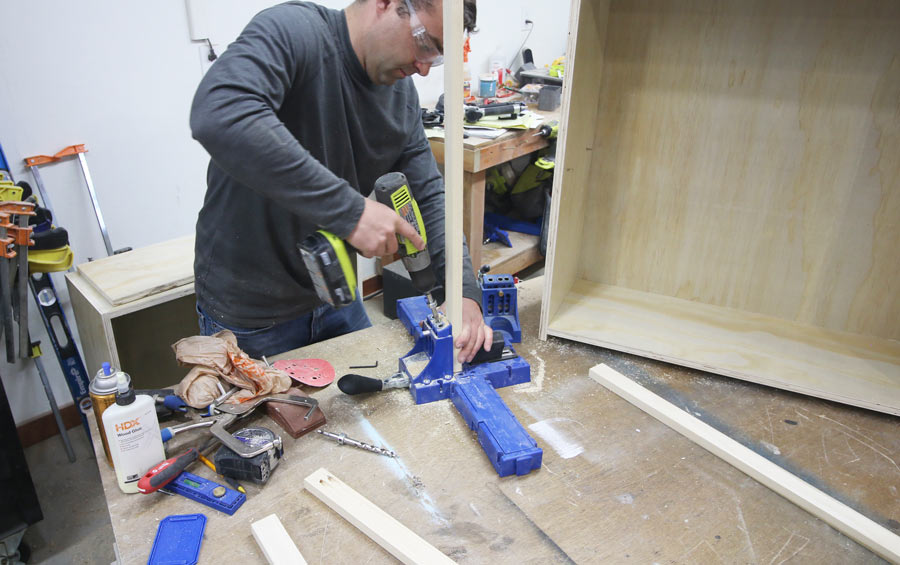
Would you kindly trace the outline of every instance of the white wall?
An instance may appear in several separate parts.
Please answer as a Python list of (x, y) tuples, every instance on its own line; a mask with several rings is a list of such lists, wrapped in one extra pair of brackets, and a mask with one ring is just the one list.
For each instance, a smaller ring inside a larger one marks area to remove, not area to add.
[[(0, 41), (0, 140), (16, 180), (33, 180), (22, 160), (29, 155), (54, 153), (68, 145), (84, 143), (89, 151), (87, 159), (113, 247), (140, 247), (191, 233), (205, 192), (206, 153), (190, 136), (188, 116), (192, 95), (207, 65), (205, 44), (190, 41), (186, 3), (182, 0), (143, 2), (46, 0), (42, 2), (3, 2), (2, 14), (5, 25)], [(488, 70), (490, 57), (498, 50), (511, 59), (524, 37), (519, 16), (537, 22), (529, 44), (535, 51), (536, 64), (547, 63), (564, 51), (568, 5), (547, 15), (537, 11), (547, 3), (538, 0), (480, 1), (478, 34), (472, 37), (471, 66), (477, 71)], [(106, 254), (77, 161), (69, 160), (40, 169), (59, 225), (66, 227), (77, 264)], [(194, 27), (198, 31), (208, 30), (218, 53), (234, 38), (249, 18), (260, 9), (278, 2), (267, 0), (193, 0), (195, 10), (208, 16)], [(4, 358), (0, 371), (16, 422), (21, 423), (50, 411), (32, 362), (6, 363)], [(71, 398), (34, 305), (30, 303), (32, 337), (43, 341), (44, 359), (59, 406), (71, 404)], [(423, 102), (434, 102), (442, 90), (443, 75), (440, 69), (417, 82)], [(52, 276), (71, 327), (77, 333), (62, 274)], [(323, 5), (342, 9), (350, 0), (323, 0)], [(373, 271), (370, 265), (360, 267), (362, 278)], [(98, 367), (86, 367), (91, 375)]]
[[(570, 5), (568, 1), (550, 2), (543, 0), (479, 0), (478, 5), (477, 32), (470, 37), (471, 52), (469, 56), (470, 69), (475, 76), (490, 71), (490, 63), (495, 54), (508, 65), (517, 54), (528, 33), (524, 20), (529, 19), (535, 24), (524, 48), (531, 48), (536, 66), (543, 67), (565, 53)], [(427, 77), (414, 76), (414, 81), (419, 90), (421, 102), (431, 108), (443, 91), (443, 69), (439, 67), (432, 70)], [(510, 70), (515, 71), (521, 63), (521, 59), (517, 58)]]

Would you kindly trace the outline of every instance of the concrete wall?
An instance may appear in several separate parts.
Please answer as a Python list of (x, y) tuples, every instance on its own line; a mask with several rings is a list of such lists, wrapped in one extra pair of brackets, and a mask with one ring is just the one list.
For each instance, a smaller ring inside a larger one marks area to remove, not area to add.
[[(27, 156), (53, 153), (66, 146), (84, 142), (88, 148), (87, 160), (114, 248), (140, 247), (191, 233), (205, 192), (206, 151), (189, 137), (188, 114), (193, 92), (208, 65), (205, 42), (191, 41), (191, 33), (208, 34), (218, 53), (235, 37), (249, 18), (259, 10), (275, 3), (267, 0), (173, 0), (140, 2), (45, 0), (41, 2), (3, 2), (2, 15), (5, 24), (0, 40), (0, 140), (16, 180), (34, 180), (22, 161)], [(472, 69), (477, 72), (489, 70), (491, 56), (498, 52), (509, 62), (526, 35), (520, 21), (528, 17), (537, 23), (529, 41), (538, 64), (547, 63), (565, 51), (568, 5), (543, 15), (538, 10), (547, 5), (539, 0), (511, 0), (507, 2), (481, 1), (478, 34), (472, 38)], [(41, 169), (58, 224), (68, 229), (77, 264), (106, 254), (77, 161), (70, 160)], [(16, 421), (20, 423), (50, 412), (33, 363), (8, 364), (3, 361), (0, 371)], [(44, 329), (31, 302), (31, 334), (44, 342), (45, 361), (59, 405), (72, 402)], [(424, 103), (435, 101), (443, 88), (443, 74), (439, 68), (425, 78), (415, 79)], [(52, 275), (71, 327), (77, 333), (62, 274)], [(324, 5), (341, 9), (348, 0), (323, 0)], [(360, 265), (363, 278), (372, 272), (372, 264)]]

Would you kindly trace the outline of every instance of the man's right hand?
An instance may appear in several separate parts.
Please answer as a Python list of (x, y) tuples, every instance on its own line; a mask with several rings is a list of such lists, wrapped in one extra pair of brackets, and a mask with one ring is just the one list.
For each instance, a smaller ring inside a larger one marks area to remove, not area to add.
[(425, 248), (425, 244), (414, 227), (404, 220), (396, 211), (389, 207), (370, 199), (366, 198), (363, 212), (357, 225), (346, 240), (365, 257), (369, 258), (394, 254), (398, 248), (397, 234), (407, 237), (419, 251)]

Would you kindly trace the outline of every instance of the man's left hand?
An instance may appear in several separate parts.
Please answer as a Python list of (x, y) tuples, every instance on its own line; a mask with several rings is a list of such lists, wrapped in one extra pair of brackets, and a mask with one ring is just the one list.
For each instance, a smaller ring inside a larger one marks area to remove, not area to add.
[(477, 302), (468, 298), (463, 298), (462, 319), (462, 328), (455, 339), (454, 346), (459, 349), (458, 358), (460, 362), (470, 362), (476, 354), (479, 347), (484, 347), (485, 351), (489, 351), (493, 340), (493, 330), (485, 324), (481, 309)]

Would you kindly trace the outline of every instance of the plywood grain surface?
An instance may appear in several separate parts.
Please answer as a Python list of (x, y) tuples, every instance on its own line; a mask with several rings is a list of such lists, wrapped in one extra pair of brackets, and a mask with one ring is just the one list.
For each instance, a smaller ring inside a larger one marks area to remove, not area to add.
[[(888, 339), (900, 339), (900, 107), (900, 4), (892, 0), (862, 2), (741, 0), (645, 1), (612, 1), (603, 62), (603, 69), (593, 155), (580, 174), (590, 171), (590, 195), (580, 203), (587, 216), (580, 268), (588, 280), (782, 318), (813, 326)], [(591, 101), (570, 112), (588, 112), (594, 110)]]
[(79, 265), (78, 272), (112, 305), (116, 306), (192, 282), (193, 278), (194, 243), (195, 237), (191, 235), (138, 249)]
[(773, 317), (755, 314), (581, 280), (569, 292), (549, 328), (550, 333), (630, 353), (692, 367), (746, 380), (867, 408), (900, 415), (900, 342), (829, 331), (789, 322)]

